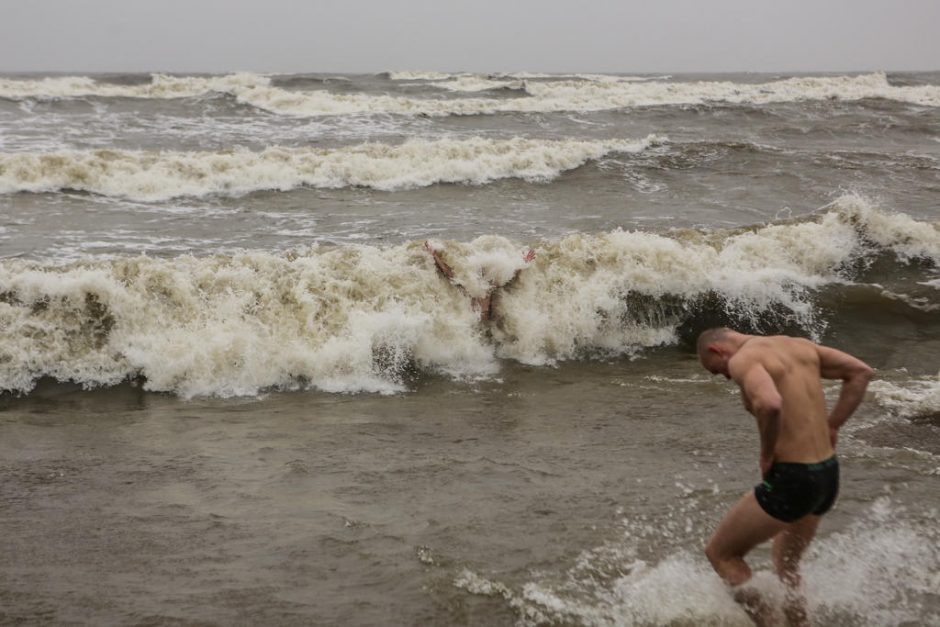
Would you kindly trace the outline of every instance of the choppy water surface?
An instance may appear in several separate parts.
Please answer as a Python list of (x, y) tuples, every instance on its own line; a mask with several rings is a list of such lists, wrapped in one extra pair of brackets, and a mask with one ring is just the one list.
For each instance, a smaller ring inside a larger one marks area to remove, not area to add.
[[(855, 353), (878, 369), (866, 402), (840, 438), (843, 493), (806, 560), (807, 595), (818, 625), (940, 625), (940, 499), (940, 79), (937, 74), (774, 76), (459, 75), (402, 71), (374, 76), (11, 76), (0, 78), (0, 512), (0, 622), (336, 624), (747, 624), (700, 552), (723, 511), (757, 479), (757, 435), (731, 384), (709, 377), (688, 354), (688, 342), (705, 326), (728, 323), (750, 331), (799, 333)], [(483, 324), (470, 302), (498, 285), (493, 321)], [(427, 238), (454, 269), (457, 288), (438, 274), (423, 244)], [(759, 586), (778, 596), (765, 549), (756, 552)]]

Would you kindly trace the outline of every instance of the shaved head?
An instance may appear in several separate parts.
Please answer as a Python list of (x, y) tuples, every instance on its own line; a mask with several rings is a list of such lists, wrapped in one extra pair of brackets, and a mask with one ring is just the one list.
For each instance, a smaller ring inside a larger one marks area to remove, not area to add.
[(732, 331), (726, 327), (715, 327), (703, 331), (698, 337), (696, 346), (699, 357), (704, 356), (707, 352), (708, 345), (724, 340), (727, 336)]

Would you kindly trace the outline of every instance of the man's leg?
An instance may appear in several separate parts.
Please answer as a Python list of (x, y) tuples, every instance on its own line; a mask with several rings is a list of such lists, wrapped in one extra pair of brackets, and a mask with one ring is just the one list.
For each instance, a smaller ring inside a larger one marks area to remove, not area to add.
[(821, 516), (809, 515), (790, 525), (775, 537), (773, 547), (773, 556), (776, 572), (786, 587), (786, 597), (784, 609), (788, 621), (791, 627), (801, 627), (810, 625), (801, 588), (801, 579), (799, 571), (799, 565), (802, 554), (815, 536)]
[(734, 597), (757, 625), (767, 625), (771, 619), (770, 609), (756, 591), (740, 589), (739, 587), (751, 578), (751, 570), (743, 558), (752, 548), (773, 537), (786, 528), (787, 524), (770, 516), (757, 503), (754, 493), (750, 491), (738, 501), (724, 517), (705, 549), (706, 555), (718, 574), (733, 588), (739, 588), (734, 592)]

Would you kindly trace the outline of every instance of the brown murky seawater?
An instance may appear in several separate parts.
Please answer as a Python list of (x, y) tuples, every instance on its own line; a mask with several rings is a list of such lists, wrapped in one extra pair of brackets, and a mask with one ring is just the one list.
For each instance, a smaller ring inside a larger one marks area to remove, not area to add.
[[(4, 398), (0, 426), (3, 465), (0, 612), (4, 622), (114, 624), (511, 624), (521, 619), (577, 623), (746, 624), (708, 569), (700, 548), (724, 509), (757, 480), (756, 431), (730, 383), (708, 376), (682, 351), (666, 350), (639, 360), (533, 368), (506, 364), (499, 381), (462, 384), (430, 379), (397, 396), (280, 393), (249, 400), (184, 400), (127, 386), (92, 392), (46, 383), (26, 398)], [(838, 507), (826, 519), (806, 567), (810, 602), (822, 624), (911, 624), (940, 617), (936, 517), (940, 467), (937, 417), (912, 420), (893, 416), (871, 398), (846, 430), (839, 449), (844, 479)], [(756, 552), (758, 568), (768, 569), (767, 551)]]

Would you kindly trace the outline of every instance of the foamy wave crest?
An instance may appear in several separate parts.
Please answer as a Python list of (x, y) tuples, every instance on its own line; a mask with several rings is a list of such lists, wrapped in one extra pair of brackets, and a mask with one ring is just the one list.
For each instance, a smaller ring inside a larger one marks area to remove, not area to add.
[(70, 98), (91, 96), (149, 98), (177, 98), (213, 93), (226, 93), (243, 103), (278, 114), (305, 116), (365, 114), (388, 114), (437, 116), (493, 114), (505, 112), (595, 111), (647, 106), (713, 103), (756, 104), (810, 100), (852, 100), (879, 98), (927, 106), (940, 106), (940, 86), (891, 86), (883, 72), (858, 76), (798, 77), (760, 84), (747, 84), (728, 82), (675, 82), (616, 80), (525, 81), (526, 96), (506, 99), (481, 98), (441, 99), (355, 93), (332, 93), (326, 90), (308, 91), (291, 91), (272, 86), (268, 78), (252, 74), (239, 74), (215, 77), (174, 77), (154, 75), (152, 84), (132, 86), (107, 85), (85, 77), (59, 77), (35, 81), (7, 79), (0, 80), (0, 98)]
[(91, 77), (77, 76), (49, 77), (37, 80), (15, 79), (0, 79), (0, 98), (15, 99), (67, 99), (87, 97), (164, 99), (194, 97), (212, 93), (237, 93), (243, 90), (269, 86), (270, 79), (261, 75), (250, 73), (235, 74), (205, 77), (185, 76), (178, 77), (161, 74), (152, 74), (150, 83), (139, 85), (123, 85), (100, 82)]
[(526, 90), (526, 81), (541, 80), (560, 80), (565, 79), (603, 83), (637, 82), (667, 79), (667, 76), (650, 77), (634, 76), (624, 76), (600, 74), (562, 74), (558, 75), (518, 72), (519, 73), (481, 74), (467, 74), (449, 75), (444, 78), (428, 83), (438, 88), (456, 92), (475, 92), (497, 90)]
[(898, 87), (890, 85), (884, 72), (857, 76), (819, 77), (797, 77), (760, 84), (747, 84), (728, 82), (628, 82), (618, 81), (604, 82), (590, 81), (552, 82), (548, 83), (530, 82), (526, 84), (526, 91), (538, 100), (544, 102), (569, 102), (576, 108), (589, 110), (653, 105), (719, 103), (746, 104), (761, 104), (807, 100), (858, 100), (866, 98), (879, 98), (929, 106), (940, 106), (940, 86), (912, 86)]
[(890, 252), (905, 263), (919, 258), (940, 264), (940, 227), (899, 214), (880, 211), (859, 195), (842, 196), (815, 220), (773, 225), (739, 232), (679, 232), (670, 237), (643, 232), (616, 231), (595, 236), (579, 234), (543, 244), (534, 263), (536, 272), (521, 272), (519, 281), (498, 300), (505, 318), (494, 336), (499, 340), (499, 355), (535, 365), (574, 357), (586, 348), (620, 353), (630, 346), (652, 346), (675, 343), (679, 326), (710, 311), (713, 323), (728, 315), (735, 323), (759, 330), (767, 323), (772, 328), (791, 325), (812, 331), (821, 331), (812, 294), (829, 284), (846, 282), (856, 270), (882, 252)]
[(872, 382), (870, 389), (874, 394), (876, 402), (887, 409), (893, 414), (905, 418), (940, 417), (940, 374), (936, 377), (929, 377), (913, 380), (903, 383), (893, 383), (881, 380)]
[(928, 106), (940, 106), (940, 86), (891, 86), (883, 73), (851, 77), (802, 77), (761, 84), (742, 84), (730, 82), (700, 82), (676, 83), (616, 81), (612, 82), (582, 81), (526, 82), (526, 90), (530, 97), (510, 99), (431, 100), (391, 96), (370, 96), (358, 94), (339, 95), (322, 92), (304, 94), (286, 93), (270, 88), (257, 88), (240, 91), (236, 96), (242, 101), (273, 112), (300, 115), (313, 115), (347, 113), (382, 113), (440, 115), (467, 115), (509, 112), (593, 111), (646, 106), (715, 103), (749, 104), (834, 99), (850, 101), (866, 98), (881, 98)]
[(479, 76), (459, 76), (448, 80), (429, 83), (431, 85), (438, 88), (456, 92), (474, 92), (494, 90), (523, 90), (526, 83), (522, 80), (495, 80), (491, 78)]
[(244, 149), (221, 153), (144, 152), (108, 150), (0, 154), (0, 193), (43, 192), (71, 189), (144, 201), (162, 200), (178, 196), (240, 195), (259, 190), (288, 190), (303, 186), (333, 188), (359, 186), (388, 191), (447, 183), (484, 184), (498, 179), (515, 178), (543, 182), (612, 152), (637, 152), (663, 140), (653, 135), (640, 140), (582, 141), (522, 139), (496, 140), (477, 138), (458, 140), (411, 140), (399, 145), (370, 143), (329, 150), (278, 147), (255, 152)]
[[(471, 593), (504, 598), (519, 615), (521, 625), (558, 624), (605, 625), (663, 625), (676, 624), (749, 626), (753, 625), (701, 554), (680, 549), (657, 561), (640, 560), (629, 532), (623, 541), (588, 552), (557, 582), (536, 580), (516, 589), (468, 570), (459, 574), (454, 585)], [(940, 616), (928, 603), (932, 595), (935, 601), (940, 579), (940, 534), (929, 516), (911, 514), (883, 499), (875, 502), (864, 517), (843, 531), (817, 538), (801, 565), (808, 609), (815, 624), (874, 624), (881, 625), (934, 624)], [(784, 590), (765, 564), (759, 564), (753, 583), (771, 604), (779, 621)]]
[(492, 80), (505, 79), (539, 80), (562, 79), (567, 78), (601, 82), (632, 82), (670, 79), (670, 75), (648, 76), (634, 76), (610, 74), (585, 73), (565, 74), (522, 72), (503, 72), (479, 74), (471, 73), (453, 73), (410, 71), (389, 72), (388, 76), (391, 80), (410, 81), (441, 81), (467, 79), (488, 79)]
[[(669, 235), (618, 231), (596, 235), (579, 234), (536, 244), (534, 261), (523, 261), (524, 245), (491, 235), (468, 242), (433, 242), (454, 275), (452, 282), (442, 277), (419, 241), (388, 248), (346, 246), (277, 254), (260, 252), (210, 257), (92, 259), (65, 265), (19, 260), (0, 260), (0, 389), (26, 392), (43, 376), (95, 386), (143, 376), (146, 388), (188, 395), (252, 395), (264, 390), (311, 386), (326, 390), (398, 391), (422, 373), (443, 373), (461, 378), (495, 374), (500, 357), (531, 364), (550, 364), (561, 360), (630, 355), (642, 349), (676, 343), (682, 327), (716, 313), (729, 322), (768, 331), (786, 323), (813, 330), (819, 325), (812, 295), (829, 284), (843, 282), (859, 263), (891, 251), (899, 257), (940, 259), (940, 228), (876, 210), (859, 197), (845, 197), (814, 220), (731, 232), (680, 232)], [(470, 297), (482, 298), (495, 289), (492, 323), (482, 323)]]
[(687, 82), (577, 81), (525, 82), (526, 97), (503, 99), (474, 98), (456, 99), (419, 99), (399, 96), (352, 94), (332, 94), (326, 91), (302, 93), (262, 87), (240, 90), (235, 95), (241, 101), (275, 113), (305, 116), (368, 113), (420, 114), (432, 116), (489, 114), (512, 112), (594, 111), (646, 106), (681, 105), (710, 103), (761, 104), (810, 100), (858, 100), (866, 98), (880, 98), (927, 106), (940, 106), (940, 86), (891, 86), (882, 72), (859, 76), (823, 77), (800, 77), (760, 84), (744, 84), (729, 82)]
[(441, 281), (424, 251), (417, 244), (385, 250), (363, 247), (312, 249), (298, 255), (246, 254), (229, 258), (128, 259), (108, 262), (87, 262), (61, 267), (17, 263), (0, 265), (0, 389), (28, 391), (39, 376), (76, 381), (88, 386), (112, 385), (130, 377), (145, 376), (145, 389), (175, 392), (182, 395), (247, 396), (268, 388), (289, 388), (311, 385), (327, 391), (398, 392), (411, 367), (469, 377), (495, 372), (492, 349), (483, 341), (475, 314), (449, 285)]
[(387, 73), (390, 80), (403, 81), (436, 81), (445, 80), (455, 76), (461, 76), (461, 74), (453, 74), (444, 72), (428, 71), (393, 71)]

